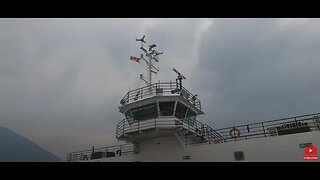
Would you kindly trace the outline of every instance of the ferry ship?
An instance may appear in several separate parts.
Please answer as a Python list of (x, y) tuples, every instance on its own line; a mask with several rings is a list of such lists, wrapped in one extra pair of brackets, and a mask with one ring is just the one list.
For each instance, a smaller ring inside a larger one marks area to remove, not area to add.
[(145, 35), (140, 39), (135, 40), (141, 43), (140, 49), (143, 53), (138, 57), (130, 56), (131, 60), (144, 62), (147, 66), (147, 79), (140, 73), (140, 79), (144, 81), (146, 85), (137, 89), (128, 91), (120, 101), (119, 111), (124, 114), (124, 118), (116, 125), (116, 138), (124, 143), (120, 145), (98, 148), (93, 147), (86, 150), (72, 152), (67, 155), (67, 161), (72, 162), (147, 162), (154, 161), (158, 162), (165, 161), (171, 162), (176, 161), (189, 162), (202, 161), (228, 162), (239, 161), (264, 161), (283, 162), (298, 161), (313, 162), (318, 161), (317, 147), (319, 147), (320, 141), (320, 113), (310, 114), (230, 127), (215, 129), (204, 123), (197, 120), (197, 117), (204, 114), (200, 99), (194, 94), (186, 89), (181, 82), (187, 78), (174, 68), (172, 69), (177, 75), (176, 81), (152, 83), (152, 75), (158, 73), (159, 69), (155, 67), (155, 63), (159, 62), (159, 57), (162, 53), (156, 51), (157, 44), (146, 46)]

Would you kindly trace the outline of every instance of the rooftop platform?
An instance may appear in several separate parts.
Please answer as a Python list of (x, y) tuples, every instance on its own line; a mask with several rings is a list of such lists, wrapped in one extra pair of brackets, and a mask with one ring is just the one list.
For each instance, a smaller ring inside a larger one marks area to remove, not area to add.
[(139, 102), (148, 101), (151, 101), (155, 100), (151, 98), (157, 98), (157, 100), (174, 100), (176, 99), (180, 100), (184, 100), (187, 105), (194, 106), (196, 111), (200, 114), (204, 114), (201, 110), (201, 102), (197, 97), (197, 95), (193, 94), (183, 87), (180, 90), (180, 84), (176, 82), (159, 82), (146, 86), (127, 92), (125, 96), (121, 99), (120, 103), (121, 105), (119, 108), (120, 112), (125, 113), (125, 112), (128, 108), (128, 107), (136, 105)]

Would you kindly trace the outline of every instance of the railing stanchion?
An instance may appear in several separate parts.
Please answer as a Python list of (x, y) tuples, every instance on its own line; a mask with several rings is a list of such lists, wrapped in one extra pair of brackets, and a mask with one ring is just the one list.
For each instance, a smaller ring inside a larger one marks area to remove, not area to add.
[(119, 126), (118, 125), (120, 124), (117, 124), (116, 129), (116, 137), (118, 137), (118, 130)]
[(155, 93), (157, 96), (157, 84), (159, 83), (155, 83), (155, 89), (156, 89)]
[(206, 128), (207, 130), (208, 135), (209, 134), (208, 140), (209, 138), (209, 144), (211, 144), (211, 137), (209, 136), (211, 136), (208, 132), (208, 128)]
[(127, 95), (128, 101), (129, 104), (130, 102), (130, 95), (129, 97), (130, 93), (130, 90), (127, 94), (129, 95)]
[(123, 135), (125, 132), (125, 127), (124, 129), (125, 125), (125, 120), (123, 120)]
[(263, 131), (264, 133), (265, 138), (266, 136), (264, 125), (262, 121), (261, 125), (262, 124)]

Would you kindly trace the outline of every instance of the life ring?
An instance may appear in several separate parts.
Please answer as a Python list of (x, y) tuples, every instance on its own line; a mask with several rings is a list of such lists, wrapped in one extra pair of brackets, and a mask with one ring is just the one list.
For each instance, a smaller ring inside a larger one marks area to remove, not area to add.
[(238, 129), (234, 128), (232, 129), (231, 129), (229, 133), (232, 138), (236, 138), (240, 136), (240, 131)]

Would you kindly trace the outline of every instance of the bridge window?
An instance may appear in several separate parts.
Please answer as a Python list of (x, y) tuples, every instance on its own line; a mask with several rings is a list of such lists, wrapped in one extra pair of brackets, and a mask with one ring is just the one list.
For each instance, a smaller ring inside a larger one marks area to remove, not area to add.
[(171, 101), (173, 102), (159, 102), (160, 114), (162, 116), (172, 116), (173, 114), (174, 106), (175, 102)]
[(186, 117), (186, 121), (188, 124), (193, 126), (195, 122), (196, 118), (196, 114), (193, 110), (189, 109), (188, 109)]
[(130, 125), (135, 122), (134, 117), (133, 119), (132, 111), (130, 110), (128, 110), (125, 114), (127, 120)]
[(130, 111), (132, 111), (133, 118), (138, 121), (149, 119), (152, 119), (158, 117), (157, 108), (157, 104), (155, 103), (151, 103), (149, 104), (148, 104), (134, 108)]
[(179, 102), (177, 102), (177, 108), (176, 106), (175, 116), (180, 119), (186, 118), (185, 117), (187, 109), (187, 107), (181, 103)]

